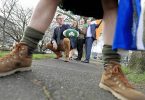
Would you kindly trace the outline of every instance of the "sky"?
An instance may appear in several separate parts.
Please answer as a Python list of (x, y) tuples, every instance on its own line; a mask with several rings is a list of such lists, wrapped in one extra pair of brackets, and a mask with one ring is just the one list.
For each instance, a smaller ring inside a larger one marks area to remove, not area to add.
[[(23, 7), (26, 8), (34, 8), (38, 2), (40, 0), (19, 0), (18, 3), (19, 4)], [(2, 5), (1, 4), (1, 0), (0, 3), (0, 9)], [(4, 1), (5, 0), (3, 0), (3, 1)]]
[(34, 8), (39, 0), (19, 0), (19, 4), (23, 7), (28, 8)]

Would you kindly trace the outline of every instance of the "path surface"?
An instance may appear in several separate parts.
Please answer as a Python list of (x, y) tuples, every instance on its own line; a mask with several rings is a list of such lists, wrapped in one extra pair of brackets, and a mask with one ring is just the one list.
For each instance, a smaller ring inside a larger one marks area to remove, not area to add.
[[(1, 78), (0, 79), (0, 100), (117, 100), (117, 99), (113, 97), (110, 93), (100, 89), (98, 85), (100, 81), (101, 75), (103, 68), (102, 64), (96, 63), (98, 64), (92, 64), (94, 63), (88, 64), (74, 61), (68, 62), (64, 62), (63, 60), (47, 59), (45, 60), (37, 60), (33, 61), (32, 68), (34, 70), (28, 72), (18, 73), (17, 73), (13, 75)], [(145, 93), (144, 88), (140, 90)]]

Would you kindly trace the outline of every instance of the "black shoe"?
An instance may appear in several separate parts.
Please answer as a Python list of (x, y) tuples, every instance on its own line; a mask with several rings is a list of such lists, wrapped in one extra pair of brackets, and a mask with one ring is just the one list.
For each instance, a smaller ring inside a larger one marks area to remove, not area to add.
[(76, 58), (73, 60), (80, 61), (82, 59)]
[(85, 61), (81, 61), (84, 63), (89, 63), (89, 60), (83, 60)]

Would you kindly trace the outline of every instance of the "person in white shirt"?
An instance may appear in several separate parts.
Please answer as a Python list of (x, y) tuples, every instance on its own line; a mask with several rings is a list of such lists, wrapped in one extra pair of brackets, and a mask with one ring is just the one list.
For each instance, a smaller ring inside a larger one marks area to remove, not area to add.
[[(93, 42), (94, 42), (95, 39), (96, 41), (96, 29), (98, 26), (96, 22), (96, 20), (88, 20), (88, 25), (90, 26), (88, 26), (85, 40), (85, 60), (81, 62), (88, 63), (89, 63), (90, 59), (91, 51)], [(90, 23), (90, 21), (91, 21), (91, 22)]]

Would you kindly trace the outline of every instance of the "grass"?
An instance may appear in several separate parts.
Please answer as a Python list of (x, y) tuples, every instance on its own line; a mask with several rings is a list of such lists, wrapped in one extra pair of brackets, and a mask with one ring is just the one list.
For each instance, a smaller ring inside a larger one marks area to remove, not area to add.
[[(55, 56), (55, 54), (33, 54), (33, 60), (37, 60), (49, 58), (54, 58)], [(0, 51), (0, 57), (2, 57), (9, 53), (11, 51)]]
[(2, 57), (10, 52), (8, 51), (0, 51), (0, 57)]
[(136, 73), (128, 68), (126, 67), (122, 67), (123, 71), (127, 76), (128, 80), (129, 80), (134, 83), (141, 84), (145, 84), (145, 72), (143, 73)]
[(33, 54), (33, 60), (37, 60), (49, 58), (54, 58), (56, 56), (53, 54)]

